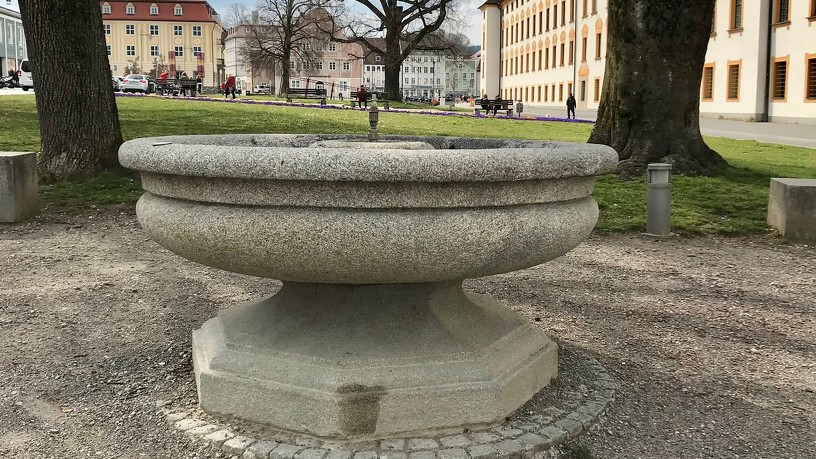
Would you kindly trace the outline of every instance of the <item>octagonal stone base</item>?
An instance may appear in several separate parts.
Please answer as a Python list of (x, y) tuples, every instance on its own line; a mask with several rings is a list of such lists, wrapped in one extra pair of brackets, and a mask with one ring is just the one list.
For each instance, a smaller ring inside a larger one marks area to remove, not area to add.
[(284, 282), (281, 291), (271, 297), (224, 310), (193, 333), (193, 356), (200, 403), (205, 411), (230, 415), (292, 431), (332, 439), (362, 439), (433, 433), (499, 423), (557, 376), (557, 346), (522, 317), (486, 296), (463, 293), (460, 282), (357, 285)]

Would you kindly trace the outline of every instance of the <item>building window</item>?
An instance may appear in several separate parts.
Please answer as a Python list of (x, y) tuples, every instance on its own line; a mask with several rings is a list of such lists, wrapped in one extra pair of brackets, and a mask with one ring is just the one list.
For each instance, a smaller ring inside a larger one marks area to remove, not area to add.
[(295, 79), (291, 79), (293, 80), (290, 80), (290, 87), (293, 88), (300, 88), (300, 80)]
[(587, 37), (582, 37), (582, 62), (586, 62), (587, 57), (587, 53), (588, 43)]
[(181, 5), (177, 4), (174, 7), (174, 15), (177, 16), (182, 16), (183, 14), (183, 9)]
[(159, 34), (159, 26), (155, 24), (151, 24), (149, 27), (149, 32), (151, 36), (158, 36)]
[(545, 69), (549, 69), (550, 65), (549, 64), (549, 55), (550, 57), (549, 51), (549, 47), (545, 49), (544, 61)]
[(343, 62), (342, 69), (345, 70), (350, 70), (350, 63), (348, 62)]
[(566, 23), (566, 0), (562, 0), (561, 7), (561, 24), (563, 27)]
[(329, 69), (332, 70), (336, 70), (336, 62), (332, 61), (333, 62), (329, 62)]
[(596, 35), (596, 53), (595, 58), (596, 60), (601, 59), (601, 50), (602, 38), (602, 34), (603, 33), (599, 32)]
[(581, 102), (586, 101), (586, 80), (581, 80), (580, 83), (580, 98)]
[(202, 47), (200, 46), (194, 46), (193, 49), (193, 56), (198, 57), (202, 55)]
[(323, 70), (324, 66), (322, 61), (318, 61), (316, 65), (316, 69), (319, 70)]
[(550, 8), (547, 8), (546, 13), (546, 20), (545, 24), (546, 26), (545, 30), (548, 31), (550, 30)]
[(737, 101), (739, 98), (740, 76), (740, 68), (741, 66), (739, 62), (735, 63), (728, 63), (728, 89), (727, 100), (733, 101)]
[(594, 81), (594, 93), (593, 98), (594, 96), (594, 102), (599, 102), (601, 93), (601, 87), (600, 78), (596, 77)]
[(816, 101), (816, 55), (808, 55), (806, 61), (806, 100), (811, 101)]
[(558, 8), (557, 3), (553, 5), (553, 22), (552, 26), (554, 29), (558, 27), (557, 20), (558, 22)]
[(816, 18), (816, 0), (811, 0), (810, 14), (810, 18)]
[(559, 83), (559, 102), (562, 102), (563, 100), (563, 94), (564, 86), (562, 82), (560, 85)]
[(570, 23), (574, 23), (575, 21), (575, 10), (574, 5), (575, 7), (575, 0), (570, 0)]
[(574, 61), (574, 39), (571, 39), (569, 43), (569, 58), (568, 63), (573, 65)]
[(129, 56), (135, 56), (135, 46), (133, 45), (127, 45), (126, 48), (126, 55)]
[(597, 0), (592, 0), (592, 14), (597, 14)]
[(133, 4), (132, 3), (128, 3), (126, 6), (126, 15), (134, 15), (135, 13), (135, 8)]
[(194, 25), (193, 27), (192, 25), (192, 35), (195, 36), (202, 36), (202, 26), (198, 25)]
[(310, 70), (311, 68), (311, 64), (309, 61), (305, 60), (301, 62), (302, 64), (302, 68), (305, 70)]
[(184, 53), (183, 47), (181, 46), (175, 46), (174, 48), (176, 57), (183, 57)]
[(564, 65), (565, 55), (565, 48), (566, 44), (565, 43), (561, 43), (560, 48), (560, 61), (559, 59), (560, 66), (563, 66)]
[(588, 0), (583, 0), (582, 7), (583, 18), (588, 16)]
[(105, 15), (110, 15), (111, 13), (111, 7), (107, 2), (102, 5), (102, 14)]
[(155, 3), (150, 6), (150, 15), (154, 16), (159, 14), (159, 9), (158, 7)]
[(337, 44), (333, 42), (330, 42), (328, 45), (328, 51), (333, 52), (337, 51)]
[(295, 67), (295, 63), (294, 61), (290, 61), (290, 66), (289, 66), (291, 70), (293, 70), (297, 67)]
[(787, 68), (788, 63), (787, 58), (775, 60), (773, 64), (772, 83), (772, 98), (775, 100), (784, 101), (786, 98)]
[(175, 25), (173, 26), (174, 36), (182, 36), (183, 34), (183, 26), (181, 25)]
[(109, 44), (107, 45), (106, 46), (107, 50), (107, 54), (109, 57), (112, 53), (112, 48), (110, 44)]
[(135, 25), (131, 24), (127, 24), (125, 27), (125, 31), (126, 35), (134, 35), (135, 33)]
[(774, 23), (785, 23), (789, 22), (789, 0), (775, 0), (774, 19)]
[(702, 82), (702, 99), (705, 101), (709, 101), (713, 99), (714, 68), (714, 64), (708, 64), (704, 66)]
[(731, 30), (737, 30), (742, 29), (742, 0), (731, 0), (731, 20), (730, 22)]
[(151, 45), (150, 48), (150, 56), (153, 57), (158, 57), (160, 54), (158, 45)]
[(111, 25), (109, 24), (103, 24), (103, 27), (105, 35), (110, 35), (111, 33)]

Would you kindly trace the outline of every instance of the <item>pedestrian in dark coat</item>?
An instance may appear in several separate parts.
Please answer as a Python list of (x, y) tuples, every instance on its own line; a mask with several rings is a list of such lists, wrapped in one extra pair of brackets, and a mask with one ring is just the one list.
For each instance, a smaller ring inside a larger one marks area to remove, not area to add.
[(575, 114), (576, 100), (573, 95), (571, 92), (566, 102), (568, 114), (568, 119), (570, 119), (570, 114), (572, 119), (576, 118)]

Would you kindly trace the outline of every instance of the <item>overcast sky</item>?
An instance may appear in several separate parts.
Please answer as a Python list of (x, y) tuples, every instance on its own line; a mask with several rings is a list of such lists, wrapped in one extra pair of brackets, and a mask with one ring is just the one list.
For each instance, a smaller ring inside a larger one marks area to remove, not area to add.
[[(466, 34), (470, 39), (471, 44), (476, 45), (481, 45), (481, 40), (479, 32), (481, 27), (481, 15), (478, 8), (485, 0), (463, 0), (466, 17), (465, 24), (458, 25), (462, 32)], [(255, 0), (246, 0), (242, 1), (234, 0), (207, 0), (211, 4), (222, 17), (222, 20), (227, 18), (230, 6), (237, 3), (247, 5), (250, 9), (256, 4)]]

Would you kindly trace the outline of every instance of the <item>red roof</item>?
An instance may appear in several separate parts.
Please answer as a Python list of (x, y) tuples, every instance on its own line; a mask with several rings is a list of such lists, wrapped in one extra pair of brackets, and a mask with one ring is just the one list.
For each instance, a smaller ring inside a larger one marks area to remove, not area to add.
[[(103, 20), (164, 21), (195, 22), (215, 22), (212, 18), (212, 14), (217, 14), (205, 0), (155, 0), (107, 1), (99, 1), (100, 9), (107, 3), (111, 8), (111, 14), (102, 14)], [(182, 7), (182, 16), (174, 15), (175, 4)], [(134, 14), (126, 14), (126, 6), (131, 3), (134, 7)], [(158, 8), (158, 15), (150, 15), (150, 7), (155, 4)]]

